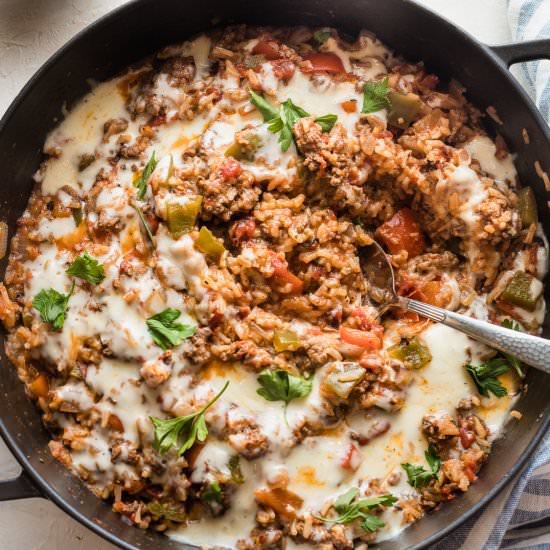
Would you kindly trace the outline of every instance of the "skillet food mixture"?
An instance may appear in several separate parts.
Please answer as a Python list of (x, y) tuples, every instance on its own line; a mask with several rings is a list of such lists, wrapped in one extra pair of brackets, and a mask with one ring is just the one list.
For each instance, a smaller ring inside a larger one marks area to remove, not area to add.
[(348, 43), (332, 29), (232, 27), (166, 49), (141, 66), (94, 88), (48, 137), (36, 187), (13, 240), (5, 285), (0, 286), (0, 317), (9, 331), (6, 351), (52, 432), (51, 453), (128, 521), (198, 545), (248, 548), (360, 548), (394, 536), (409, 523), (470, 488), (507, 418), (522, 416), (511, 408), (522, 385), (525, 366), (445, 327), (395, 309), (381, 316), (362, 273), (374, 237), (386, 248), (396, 269), (399, 293), (519, 330), (538, 333), (545, 311), (542, 281), (547, 269), (547, 250), (531, 188), (519, 187), (513, 161), (502, 138), (490, 139), (481, 127), (482, 114), (466, 101), (459, 83), (442, 84), (421, 65), (404, 61), (367, 33)]

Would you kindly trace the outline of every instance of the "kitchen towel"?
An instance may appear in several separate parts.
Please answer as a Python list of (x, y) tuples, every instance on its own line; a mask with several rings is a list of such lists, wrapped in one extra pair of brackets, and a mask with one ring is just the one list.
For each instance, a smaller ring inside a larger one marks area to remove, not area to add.
[[(480, 513), (469, 519), (465, 524), (434, 546), (434, 550), (550, 550), (550, 434), (546, 434), (523, 471), (514, 478), (495, 500)], [(516, 42), (540, 38), (550, 38), (550, 0), (508, 0), (508, 15), (513, 41)], [(545, 60), (520, 64), (512, 70), (529, 93), (548, 123), (550, 123), (550, 61)]]

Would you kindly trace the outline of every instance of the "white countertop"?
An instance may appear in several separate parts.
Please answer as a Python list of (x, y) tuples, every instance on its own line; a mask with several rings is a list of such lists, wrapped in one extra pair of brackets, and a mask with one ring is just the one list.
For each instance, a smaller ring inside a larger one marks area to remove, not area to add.
[[(23, 85), (50, 55), (76, 33), (91, 22), (115, 7), (125, 2), (120, 0), (0, 0), (0, 115), (4, 112)], [(23, 550), (63, 550), (77, 547), (81, 550), (113, 550), (114, 546), (104, 541), (70, 518), (49, 502), (41, 498), (0, 503), (0, 548)], [(506, 16), (506, 0), (416, 0), (452, 20), (486, 43), (495, 44), (510, 41), (510, 36)], [(12, 478), (18, 471), (18, 467), (0, 439), (0, 479)]]

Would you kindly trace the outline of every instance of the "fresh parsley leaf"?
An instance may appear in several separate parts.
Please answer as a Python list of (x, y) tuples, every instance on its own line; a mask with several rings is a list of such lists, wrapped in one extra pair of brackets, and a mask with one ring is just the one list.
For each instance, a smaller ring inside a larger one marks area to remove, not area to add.
[(146, 220), (142, 211), (138, 206), (134, 206), (134, 208), (145, 230), (147, 236), (150, 242), (154, 245), (154, 241), (152, 232), (150, 227)]
[(137, 193), (137, 198), (142, 201), (145, 197), (147, 186), (148, 181), (156, 166), (158, 162), (155, 156), (155, 152), (154, 150), (151, 156), (144, 168), (139, 178), (135, 184), (138, 190)]
[(323, 44), (330, 38), (331, 34), (329, 31), (317, 31), (313, 34), (313, 38), (320, 44)]
[(250, 98), (251, 103), (259, 110), (262, 115), (264, 122), (268, 122), (275, 118), (279, 117), (279, 113), (278, 109), (266, 100), (261, 95), (256, 93), (252, 90), (249, 90)]
[(205, 418), (205, 412), (218, 400), (228, 387), (229, 382), (226, 382), (221, 391), (201, 409), (189, 415), (168, 419), (161, 419), (153, 417), (149, 417), (154, 427), (154, 438), (153, 447), (162, 454), (166, 453), (171, 447), (178, 447), (180, 439), (182, 443), (177, 452), (180, 456), (193, 446), (197, 440), (202, 442), (205, 441), (208, 434)]
[[(523, 378), (525, 375), (522, 362), (518, 358), (506, 353), (501, 354), (507, 359), (510, 365), (517, 373), (519, 377)], [(522, 331), (519, 323), (514, 320), (510, 319), (504, 319), (501, 324), (504, 327), (512, 330), (521, 332)]]
[(288, 125), (284, 125), (280, 133), (279, 138), (279, 142), (281, 146), (281, 149), (284, 153), (288, 150), (293, 140), (293, 134), (292, 130)]
[(220, 502), (222, 494), (221, 488), (217, 481), (212, 481), (201, 494), (201, 499), (206, 502)]
[(477, 366), (468, 364), (464, 367), (471, 376), (480, 394), (487, 397), (492, 393), (499, 398), (507, 395), (507, 390), (496, 377), (508, 371), (509, 367), (507, 359), (502, 357), (495, 357)]
[(364, 531), (372, 533), (381, 528), (385, 526), (385, 523), (378, 517), (372, 514), (363, 514), (363, 519), (361, 523), (360, 522), (361, 527)]
[(363, 93), (364, 98), (362, 110), (363, 113), (372, 113), (391, 106), (389, 98), (390, 88), (388, 83), (388, 79), (387, 77), (379, 81), (370, 81), (364, 84)]
[(268, 129), (273, 132), (280, 127), (279, 143), (283, 152), (287, 151), (293, 141), (293, 127), (295, 122), (300, 118), (309, 116), (307, 112), (294, 104), (291, 99), (288, 99), (281, 104), (279, 113), (280, 123), (274, 121), (269, 125)]
[(341, 514), (349, 507), (351, 503), (356, 497), (359, 493), (359, 489), (355, 487), (351, 488), (345, 493), (339, 496), (333, 505), (336, 511)]
[(407, 474), (408, 482), (413, 488), (421, 488), (427, 485), (433, 478), (432, 472), (427, 470), (423, 467), (419, 465), (415, 465), (408, 463), (402, 463), (401, 465)]
[(321, 126), (323, 132), (329, 132), (337, 121), (337, 115), (332, 114), (328, 114), (321, 117), (315, 118), (315, 122)]
[(75, 258), (66, 271), (66, 273), (73, 276), (84, 280), (94, 285), (101, 283), (105, 277), (104, 267), (96, 259), (92, 257), (86, 252), (83, 254)]
[(274, 371), (265, 370), (259, 374), (257, 380), (262, 387), (257, 389), (257, 393), (265, 399), (269, 401), (283, 401), (288, 404), (292, 400), (298, 398), (307, 396), (311, 391), (312, 387), (312, 380), (307, 379), (289, 374), (286, 370), (279, 369)]
[(433, 475), (436, 476), (439, 472), (441, 465), (441, 460), (437, 454), (433, 446), (430, 444), (425, 452), (425, 457), (431, 469)]
[(181, 311), (171, 308), (167, 308), (161, 312), (152, 316), (145, 321), (149, 332), (155, 343), (164, 350), (172, 348), (178, 345), (184, 340), (194, 335), (197, 329), (196, 325), (186, 325), (174, 322), (181, 316)]
[(367, 532), (373, 532), (385, 525), (378, 517), (370, 513), (371, 510), (380, 506), (392, 506), (398, 499), (391, 494), (379, 495), (358, 500), (355, 499), (359, 493), (358, 488), (351, 488), (337, 499), (333, 506), (335, 510), (339, 515), (335, 518), (331, 518), (320, 516), (315, 516), (324, 522), (338, 524), (347, 524), (357, 519), (361, 520), (360, 524), (363, 530)]
[(285, 422), (286, 420), (286, 410), (289, 402), (294, 399), (307, 396), (311, 392), (312, 386), (312, 380), (292, 375), (282, 369), (278, 369), (274, 371), (264, 370), (258, 375), (257, 380), (262, 387), (257, 389), (257, 393), (265, 399), (269, 401), (281, 401), (285, 402), (284, 411)]
[(296, 121), (300, 118), (310, 116), (305, 110), (298, 106), (294, 104), (290, 98), (281, 104), (279, 116), (280, 116), (284, 124), (292, 129)]
[(253, 104), (261, 113), (264, 121), (268, 123), (268, 130), (273, 133), (279, 133), (279, 141), (282, 151), (286, 152), (289, 148), (293, 140), (293, 125), (298, 119), (309, 115), (305, 110), (293, 103), (291, 99), (288, 99), (282, 103), (278, 109), (266, 100), (260, 95), (250, 89), (250, 99)]
[(437, 455), (434, 448), (430, 445), (425, 452), (425, 457), (430, 467), (430, 470), (426, 470), (423, 466), (406, 463), (401, 464), (401, 465), (407, 474), (408, 482), (412, 487), (418, 489), (428, 485), (431, 480), (437, 478), (441, 465), (441, 460)]
[(268, 124), (268, 130), (272, 133), (276, 133), (280, 132), (283, 128), (284, 124), (282, 120), (278, 115), (276, 118), (271, 119)]
[(40, 317), (42, 321), (50, 324), (54, 330), (61, 330), (64, 324), (66, 311), (68, 307), (69, 300), (74, 290), (75, 282), (73, 281), (69, 294), (62, 294), (52, 288), (48, 289), (42, 289), (34, 298), (32, 302), (33, 307), (40, 313)]

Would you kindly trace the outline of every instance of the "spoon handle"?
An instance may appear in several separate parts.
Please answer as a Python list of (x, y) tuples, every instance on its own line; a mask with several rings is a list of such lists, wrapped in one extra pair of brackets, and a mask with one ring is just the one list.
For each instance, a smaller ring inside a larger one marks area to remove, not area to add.
[(528, 365), (544, 371), (550, 373), (550, 340), (506, 328), (450, 311), (408, 298), (401, 298), (400, 303), (407, 309), (434, 321), (442, 323), (468, 335), (472, 338), (500, 351), (514, 356)]

